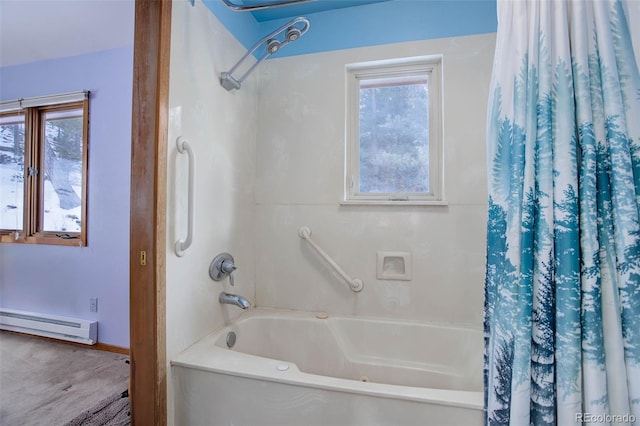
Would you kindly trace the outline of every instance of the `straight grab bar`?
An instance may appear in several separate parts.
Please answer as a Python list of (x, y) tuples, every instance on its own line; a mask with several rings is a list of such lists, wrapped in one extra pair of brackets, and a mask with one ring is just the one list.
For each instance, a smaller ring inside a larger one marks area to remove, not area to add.
[(188, 217), (187, 236), (185, 240), (178, 239), (175, 244), (176, 255), (180, 257), (184, 256), (186, 250), (191, 246), (193, 237), (194, 211), (194, 157), (193, 152), (190, 146), (184, 138), (178, 136), (176, 143), (178, 152), (182, 154), (187, 152), (189, 165), (188, 174)]
[(362, 290), (364, 285), (362, 280), (356, 278), (352, 278), (344, 272), (344, 270), (331, 259), (328, 254), (311, 239), (311, 229), (307, 226), (301, 226), (298, 232), (299, 237), (308, 242), (311, 246), (329, 264), (347, 283), (352, 291), (359, 292)]

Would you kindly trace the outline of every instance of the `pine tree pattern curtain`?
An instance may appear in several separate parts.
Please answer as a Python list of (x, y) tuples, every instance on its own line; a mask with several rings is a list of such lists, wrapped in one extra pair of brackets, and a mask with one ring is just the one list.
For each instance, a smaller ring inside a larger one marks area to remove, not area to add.
[(489, 199), (485, 291), (485, 424), (510, 425), (640, 424), (640, 79), (622, 2), (606, 0), (498, 0), (498, 30), (488, 118)]

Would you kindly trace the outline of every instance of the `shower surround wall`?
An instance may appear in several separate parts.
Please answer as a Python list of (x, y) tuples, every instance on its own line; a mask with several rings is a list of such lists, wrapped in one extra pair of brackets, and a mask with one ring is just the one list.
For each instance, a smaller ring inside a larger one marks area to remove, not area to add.
[[(228, 92), (219, 85), (217, 76), (234, 64), (247, 51), (202, 3), (173, 2), (168, 153), (166, 304), (167, 357), (168, 361), (199, 339), (235, 319), (242, 311), (235, 306), (218, 304), (218, 294), (223, 290), (242, 295), (258, 306), (345, 314), (481, 324), (486, 209), (485, 120), (494, 35), (473, 36), (368, 47), (266, 60), (243, 84), (241, 89)], [(340, 206), (344, 171), (345, 63), (430, 54), (443, 54), (446, 191), (449, 205), (445, 207)], [(187, 225), (187, 156), (176, 153), (176, 137), (184, 136), (195, 152), (195, 233), (192, 246), (182, 258), (175, 255), (175, 240), (185, 238)], [(376, 281), (376, 251), (404, 251), (413, 253), (413, 281)], [(296, 234), (300, 225), (310, 225), (315, 240), (350, 274), (365, 281), (365, 290), (355, 295)], [(236, 259), (235, 286), (210, 280), (207, 269), (215, 255), (229, 251)], [(170, 373), (168, 379), (168, 424), (173, 424), (173, 385)]]
[[(258, 127), (256, 177), (256, 301), (259, 306), (345, 314), (472, 324), (480, 327), (482, 319), (486, 213), (487, 209), (485, 135), (486, 105), (496, 34), (485, 34), (351, 49), (267, 60), (259, 69)], [(344, 188), (345, 141), (345, 64), (432, 54), (443, 54), (444, 144), (445, 194), (449, 206), (340, 206)], [(376, 280), (376, 255), (378, 251), (412, 252), (412, 281)], [(296, 233), (301, 225), (309, 225), (313, 232), (312, 238), (349, 274), (364, 281), (364, 291), (355, 294)]]
[[(219, 85), (217, 76), (237, 61), (246, 50), (198, 0), (193, 7), (187, 1), (174, 1), (172, 7), (168, 147), (166, 297), (166, 339), (168, 360), (207, 334), (219, 328), (239, 315), (241, 310), (234, 306), (218, 304), (218, 295), (223, 290), (242, 295), (253, 303), (255, 292), (254, 274), (255, 148), (257, 101), (255, 76), (248, 77), (240, 91), (228, 92)], [(183, 136), (193, 149), (195, 158), (195, 215), (193, 243), (183, 257), (177, 257), (174, 248), (176, 240), (185, 238), (187, 230), (187, 156), (176, 152), (176, 139)], [(230, 287), (228, 280), (215, 282), (210, 279), (208, 269), (213, 258), (222, 251), (234, 255), (238, 269), (234, 273), (236, 287)], [(173, 424), (173, 403), (171, 374), (168, 378), (168, 423)]]

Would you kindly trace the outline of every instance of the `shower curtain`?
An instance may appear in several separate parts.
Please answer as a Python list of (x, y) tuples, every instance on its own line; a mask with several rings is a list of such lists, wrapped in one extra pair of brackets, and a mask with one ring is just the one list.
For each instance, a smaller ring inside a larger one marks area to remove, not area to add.
[(640, 78), (634, 56), (624, 4), (618, 1), (548, 0), (498, 0), (498, 30), (488, 120), (489, 199), (485, 291), (485, 423), (491, 425), (640, 424)]

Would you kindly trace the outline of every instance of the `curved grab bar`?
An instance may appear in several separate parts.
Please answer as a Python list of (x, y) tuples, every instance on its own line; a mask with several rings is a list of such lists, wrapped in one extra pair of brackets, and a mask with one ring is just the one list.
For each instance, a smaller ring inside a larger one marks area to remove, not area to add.
[(175, 244), (176, 255), (182, 257), (187, 249), (191, 246), (193, 237), (194, 211), (194, 180), (195, 176), (194, 169), (194, 157), (192, 149), (186, 140), (182, 137), (178, 137), (176, 143), (178, 152), (182, 154), (187, 152), (189, 165), (188, 176), (188, 219), (187, 236), (185, 240), (178, 239)]
[(298, 232), (299, 237), (308, 242), (324, 259), (347, 283), (352, 291), (359, 292), (362, 290), (364, 285), (362, 280), (356, 278), (352, 278), (344, 272), (344, 270), (331, 259), (328, 254), (311, 239), (311, 229), (307, 226), (301, 226)]

